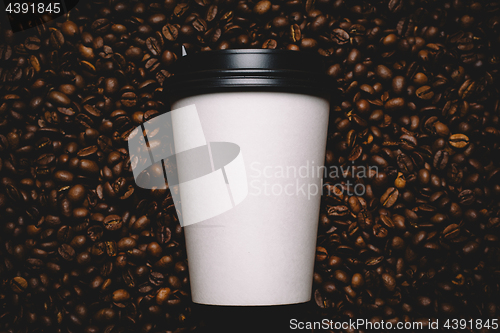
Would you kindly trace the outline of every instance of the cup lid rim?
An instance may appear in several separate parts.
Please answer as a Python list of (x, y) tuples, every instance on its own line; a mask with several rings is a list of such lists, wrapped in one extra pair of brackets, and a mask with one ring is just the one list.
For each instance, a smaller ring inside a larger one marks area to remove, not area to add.
[(326, 74), (323, 58), (318, 53), (277, 49), (227, 49), (202, 52), (184, 56), (174, 64), (173, 76), (164, 81), (164, 89), (170, 96), (183, 95), (192, 95), (219, 91), (236, 90), (261, 90), (267, 91), (271, 90), (280, 91), (301, 92), (305, 94), (321, 95), (330, 94), (334, 89), (334, 80)]

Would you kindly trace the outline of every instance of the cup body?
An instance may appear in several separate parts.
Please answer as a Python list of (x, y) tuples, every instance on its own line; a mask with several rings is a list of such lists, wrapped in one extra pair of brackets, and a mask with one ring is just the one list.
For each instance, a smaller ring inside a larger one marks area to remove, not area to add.
[(184, 226), (192, 296), (194, 303), (217, 305), (272, 305), (302, 303), (310, 300), (311, 294), (317, 232), (329, 111), (329, 102), (326, 98), (297, 93), (253, 91), (240, 92), (205, 93), (172, 101), (171, 110), (195, 104), (207, 142), (231, 142), (240, 146), (247, 176), (248, 194), (243, 201), (226, 212), (201, 222)]

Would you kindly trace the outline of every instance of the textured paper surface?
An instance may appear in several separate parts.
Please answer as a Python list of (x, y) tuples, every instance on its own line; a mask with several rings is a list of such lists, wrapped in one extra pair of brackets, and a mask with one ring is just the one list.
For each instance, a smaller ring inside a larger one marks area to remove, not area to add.
[[(267, 180), (282, 186), (288, 185), (296, 179), (257, 177), (256, 163), (261, 166), (302, 166), (308, 162), (323, 165), (325, 151), (329, 109), (328, 101), (321, 98), (298, 94), (254, 92), (208, 94), (182, 99), (172, 104), (172, 110), (195, 103), (207, 142), (232, 142), (240, 146), (243, 158), (232, 163), (244, 163), (247, 174), (249, 194), (239, 205), (218, 216), (196, 224), (185, 227), (186, 243), (193, 301), (197, 303), (219, 305), (267, 305), (290, 304), (308, 301), (311, 296), (312, 282), (320, 199), (319, 194), (309, 199), (301, 195), (279, 195), (275, 196), (257, 195), (254, 182)], [(297, 179), (301, 182), (314, 183), (321, 187), (321, 177), (312, 179)], [(226, 166), (226, 174), (231, 178), (233, 168)], [(233, 197), (238, 197), (238, 188), (232, 188)]]

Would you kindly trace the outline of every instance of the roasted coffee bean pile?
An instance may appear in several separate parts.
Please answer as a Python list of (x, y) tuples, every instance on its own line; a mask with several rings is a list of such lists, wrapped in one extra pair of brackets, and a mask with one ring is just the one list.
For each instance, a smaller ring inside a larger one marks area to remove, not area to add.
[[(205, 325), (191, 302), (183, 236), (169, 191), (139, 189), (133, 181), (126, 140), (131, 129), (166, 110), (161, 88), (181, 54), (181, 44), (189, 53), (230, 48), (277, 48), (318, 53), (325, 58), (327, 73), (338, 80), (338, 90), (334, 92), (326, 157), (327, 166), (343, 167), (345, 172), (324, 179), (329, 192), (322, 201), (312, 299), (306, 310), (310, 318), (341, 320), (363, 318), (373, 321), (426, 321), (430, 318), (498, 318), (500, 267), (499, 237), (500, 217), (499, 85), (500, 3), (496, 1), (396, 0), (384, 1), (303, 0), (241, 1), (232, 0), (82, 1), (69, 15), (18, 35), (0, 28), (0, 332), (77, 332), (92, 333), (197, 331)], [(378, 167), (365, 174), (357, 172), (362, 167)]]

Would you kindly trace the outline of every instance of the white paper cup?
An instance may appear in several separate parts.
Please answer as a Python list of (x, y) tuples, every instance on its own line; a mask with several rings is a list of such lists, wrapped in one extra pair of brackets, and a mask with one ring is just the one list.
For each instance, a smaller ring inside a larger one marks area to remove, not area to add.
[[(238, 166), (241, 172), (234, 175), (227, 167), (224, 175), (232, 202), (227, 210), (203, 221), (194, 221), (184, 227), (193, 302), (212, 305), (268, 305), (291, 304), (309, 301), (311, 297), (312, 282), (325, 150), (329, 112), (329, 100), (321, 67), (310, 63), (306, 55), (294, 52), (261, 50), (232, 50), (186, 56), (185, 65), (165, 89), (170, 89), (171, 110), (195, 106), (206, 143), (225, 142), (238, 145), (242, 164)], [(192, 141), (191, 120), (173, 121), (173, 129), (176, 142)], [(191, 198), (183, 196), (182, 187), (179, 192), (184, 216), (191, 213), (184, 210), (185, 202)], [(186, 210), (201, 210), (208, 208), (198, 204)], [(212, 199), (217, 203), (219, 195), (214, 192)], [(188, 165), (178, 165), (179, 173)], [(234, 185), (233, 179), (245, 180)]]

